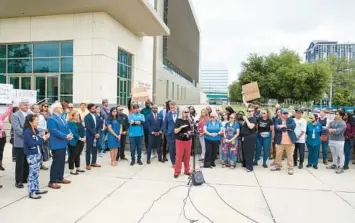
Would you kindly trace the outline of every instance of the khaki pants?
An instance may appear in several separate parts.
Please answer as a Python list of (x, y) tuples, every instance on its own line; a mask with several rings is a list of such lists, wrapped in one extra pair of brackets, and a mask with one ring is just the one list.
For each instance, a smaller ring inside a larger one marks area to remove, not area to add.
[(280, 145), (276, 145), (276, 157), (275, 162), (276, 166), (280, 168), (281, 167), (281, 163), (282, 159), (283, 151), (286, 151), (287, 159), (287, 163), (288, 169), (293, 169), (293, 158), (294, 148), (295, 148), (294, 144), (282, 144)]

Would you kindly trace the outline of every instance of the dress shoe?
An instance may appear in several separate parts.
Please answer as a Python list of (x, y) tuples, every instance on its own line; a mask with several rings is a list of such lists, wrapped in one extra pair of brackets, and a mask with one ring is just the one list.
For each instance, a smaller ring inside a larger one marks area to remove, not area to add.
[(49, 183), (48, 186), (50, 188), (55, 189), (59, 189), (62, 187), (56, 183)]
[(85, 170), (77, 169), (76, 172), (79, 173), (85, 173), (86, 171)]
[(87, 165), (86, 168), (86, 170), (91, 170), (91, 166), (89, 165)]
[(268, 168), (268, 165), (267, 164), (263, 164), (263, 168)]
[(49, 192), (46, 190), (41, 190), (43, 191), (39, 190), (41, 191), (37, 191), (36, 194), (39, 195), (47, 194)]
[(92, 164), (91, 167), (95, 167), (96, 168), (101, 167), (101, 165), (94, 163), (96, 164)]
[(174, 177), (175, 179), (179, 177), (179, 175), (174, 175)]
[(21, 182), (18, 183), (17, 184), (16, 182), (15, 187), (20, 189), (25, 187), (24, 186)]
[(303, 164), (299, 164), (298, 169), (303, 169)]
[(163, 159), (165, 162), (168, 161), (168, 160), (165, 156)]
[(135, 163), (135, 161), (131, 161), (130, 165), (133, 166)]
[(1, 164), (0, 167), (0, 171), (5, 171), (5, 169)]
[(348, 164), (347, 166), (346, 164), (343, 168), (344, 170), (348, 170), (349, 168)]
[(121, 160), (128, 161), (128, 159), (124, 157), (122, 158), (121, 159)]
[[(139, 159), (137, 163), (140, 165), (143, 165), (142, 161), (140, 160)], [(150, 161), (149, 160), (149, 162), (150, 162)]]
[(37, 200), (35, 199), (39, 199), (43, 198), (39, 195), (35, 194), (31, 194), (30, 196), (29, 194), (29, 198), (33, 199)]
[(60, 180), (55, 181), (59, 184), (70, 184), (71, 182), (71, 181), (64, 179)]
[(159, 162), (164, 163), (165, 163), (165, 161), (161, 159), (160, 158)]
[(151, 164), (151, 161), (149, 160), (147, 160), (147, 164)]
[(312, 167), (312, 166), (313, 165), (309, 164), (305, 167), (309, 168)]
[(318, 169), (318, 166), (314, 165), (313, 167), (314, 169)]

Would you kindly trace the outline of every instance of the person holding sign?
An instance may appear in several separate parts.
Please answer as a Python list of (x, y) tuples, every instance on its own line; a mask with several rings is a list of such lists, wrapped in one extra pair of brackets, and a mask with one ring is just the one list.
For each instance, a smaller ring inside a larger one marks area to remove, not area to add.
[(4, 129), (4, 122), (5, 120), (9, 115), (12, 111), (13, 107), (12, 104), (10, 104), (4, 113), (0, 115), (0, 171), (5, 171), (5, 170), (2, 164), (4, 148), (6, 143), (6, 135)]

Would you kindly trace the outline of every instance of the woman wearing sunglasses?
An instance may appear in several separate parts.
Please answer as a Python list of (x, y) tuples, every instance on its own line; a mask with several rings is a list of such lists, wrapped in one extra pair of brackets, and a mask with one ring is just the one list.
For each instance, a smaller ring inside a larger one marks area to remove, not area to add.
[(236, 116), (237, 115), (234, 114), (230, 115), (230, 120), (229, 122), (225, 124), (224, 130), (223, 149), (221, 154), (222, 158), (222, 167), (229, 167), (233, 169), (236, 167), (237, 156), (238, 148), (238, 138), (240, 130), (240, 128), (239, 124), (236, 120)]
[(189, 116), (190, 112), (188, 108), (184, 108), (182, 114), (181, 112), (180, 117), (176, 120), (175, 125), (174, 131), (175, 135), (176, 151), (176, 158), (175, 165), (174, 178), (178, 178), (181, 172), (182, 162), (184, 162), (184, 171), (185, 175), (190, 175), (190, 159), (191, 155), (192, 137), (191, 135), (192, 131), (191, 122), (190, 124)]
[(202, 109), (201, 112), (201, 114), (199, 118), (198, 125), (199, 138), (201, 147), (201, 153), (199, 161), (204, 161), (204, 160), (206, 149), (205, 145), (204, 130), (205, 123), (209, 120), (208, 114), (206, 109)]
[(241, 128), (242, 145), (243, 159), (243, 167), (246, 167), (248, 173), (253, 171), (253, 160), (254, 152), (256, 144), (256, 135), (257, 137), (256, 130), (257, 121), (254, 115), (254, 109), (250, 106), (247, 111), (247, 116), (243, 116), (244, 123)]
[(310, 117), (310, 121), (312, 121), (307, 124), (306, 132), (307, 138), (306, 137), (306, 142), (308, 150), (308, 165), (305, 167), (309, 168), (313, 166), (314, 169), (318, 169), (318, 159), (321, 142), (322, 125), (318, 121), (318, 116), (319, 115), (315, 114)]
[(42, 114), (45, 119), (47, 122), (48, 118), (52, 115), (51, 114), (49, 111), (49, 105), (46, 103), (45, 103), (40, 107), (42, 107), (41, 110), (41, 116)]
[(260, 160), (261, 151), (263, 147), (263, 166), (264, 168), (268, 168), (267, 164), (266, 163), (268, 159), (270, 150), (271, 144), (272, 139), (274, 139), (274, 126), (273, 122), (271, 118), (271, 115), (268, 109), (261, 111), (261, 117), (257, 120), (258, 126), (258, 131), (256, 145), (256, 149), (254, 165), (258, 165), (258, 161)]
[(217, 120), (217, 114), (215, 113), (211, 113), (209, 122), (207, 121), (204, 127), (206, 151), (204, 162), (204, 168), (207, 168), (216, 167), (215, 162), (215, 161), (217, 157), (217, 151), (219, 147), (222, 133), (223, 133), (223, 127), (221, 122)]

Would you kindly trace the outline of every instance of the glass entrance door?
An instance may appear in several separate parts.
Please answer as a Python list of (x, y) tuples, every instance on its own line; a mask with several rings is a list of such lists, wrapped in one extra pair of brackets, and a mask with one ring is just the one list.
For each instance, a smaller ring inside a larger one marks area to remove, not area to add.
[(12, 84), (15, 90), (16, 89), (31, 90), (32, 76), (14, 76), (10, 77), (10, 84)]
[(45, 76), (36, 76), (35, 86), (34, 88), (37, 92), (37, 101), (40, 101), (47, 98), (48, 103), (53, 103), (58, 100), (59, 100), (59, 93), (58, 95), (59, 89), (59, 84), (58, 86), (59, 80), (59, 75), (47, 75)]
[(123, 79), (124, 80), (120, 79), (119, 82), (119, 97), (120, 95), (118, 103), (121, 105), (126, 105), (127, 103), (127, 80)]

